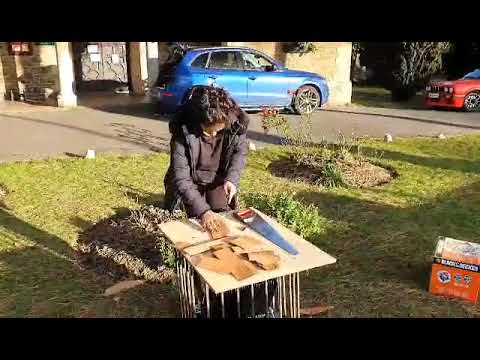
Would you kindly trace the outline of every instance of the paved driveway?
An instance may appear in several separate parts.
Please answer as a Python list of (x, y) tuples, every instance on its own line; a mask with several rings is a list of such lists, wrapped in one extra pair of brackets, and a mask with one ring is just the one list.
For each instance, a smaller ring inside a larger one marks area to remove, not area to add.
[[(167, 149), (169, 140), (168, 119), (154, 114), (153, 108), (142, 99), (121, 98), (115, 105), (105, 101), (87, 102), (75, 109), (70, 110), (42, 107), (0, 106), (0, 161), (35, 159), (60, 156), (83, 156), (88, 149), (94, 149), (98, 152), (131, 153), (148, 153)], [(324, 109), (313, 115), (313, 134), (316, 139), (324, 138), (335, 141), (339, 129), (347, 136), (352, 133), (382, 138), (386, 132), (398, 137), (417, 136), (433, 136), (443, 133), (448, 136), (480, 131), (480, 113), (464, 113), (451, 111), (409, 110), (398, 110), (356, 107), (349, 107)], [(278, 137), (263, 134), (259, 116), (251, 114), (250, 139), (259, 145), (278, 143)], [(294, 115), (287, 115), (292, 122), (298, 121), (298, 117)]]

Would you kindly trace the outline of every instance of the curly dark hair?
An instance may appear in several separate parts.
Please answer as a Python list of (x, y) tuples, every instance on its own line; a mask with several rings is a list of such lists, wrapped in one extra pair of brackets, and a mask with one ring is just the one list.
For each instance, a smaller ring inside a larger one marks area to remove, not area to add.
[(219, 123), (223, 123), (228, 129), (239, 115), (241, 111), (239, 107), (225, 89), (212, 86), (197, 86), (191, 91), (187, 100), (192, 115), (194, 115), (201, 124), (210, 125)]

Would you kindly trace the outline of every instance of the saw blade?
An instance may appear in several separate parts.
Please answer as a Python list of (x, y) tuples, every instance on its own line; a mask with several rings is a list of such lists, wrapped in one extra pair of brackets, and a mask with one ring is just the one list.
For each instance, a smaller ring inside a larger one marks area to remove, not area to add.
[(246, 223), (250, 226), (256, 231), (273, 243), (281, 248), (290, 254), (297, 255), (298, 251), (272, 226), (263, 219), (259, 215), (255, 214), (255, 217)]

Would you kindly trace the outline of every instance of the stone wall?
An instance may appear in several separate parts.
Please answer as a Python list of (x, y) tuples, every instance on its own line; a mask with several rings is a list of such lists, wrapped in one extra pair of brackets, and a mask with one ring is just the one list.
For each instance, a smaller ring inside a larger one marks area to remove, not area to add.
[(0, 85), (0, 92), (3, 90), (7, 98), (10, 98), (10, 94), (13, 92), (18, 100), (18, 94), (23, 94), (26, 101), (43, 103), (51, 105), (56, 105), (56, 101), (59, 90), (59, 85), (58, 70), (56, 54), (56, 49), (54, 45), (33, 45), (33, 50), (32, 55), (13, 56), (8, 54), (7, 43), (0, 43), (0, 59), (4, 82), (4, 90)]
[(315, 42), (317, 49), (314, 53), (305, 54), (301, 56), (296, 54), (286, 54), (284, 65), (288, 68), (309, 71), (321, 74), (326, 77), (330, 90), (330, 97), (329, 104), (334, 105), (341, 105), (351, 103), (352, 89), (352, 85), (350, 80), (351, 58), (351, 52), (352, 48), (351, 43), (343, 42)]
[[(5, 100), (5, 94), (6, 92), (5, 87), (5, 83), (3, 69), (2, 61), (0, 59), (0, 103)], [(0, 47), (2, 46), (0, 42)]]
[(14, 91), (15, 94), (18, 94), (18, 85), (16, 69), (16, 61), (14, 56), (8, 54), (8, 47), (6, 42), (0, 42), (0, 65), (2, 70), (1, 75), (2, 80), (0, 80), (0, 95), (3, 100), (10, 97), (10, 91)]

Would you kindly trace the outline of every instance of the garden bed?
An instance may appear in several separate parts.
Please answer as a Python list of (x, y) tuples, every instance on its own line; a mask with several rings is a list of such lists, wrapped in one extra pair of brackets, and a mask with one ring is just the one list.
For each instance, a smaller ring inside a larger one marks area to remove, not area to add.
[(306, 156), (292, 156), (275, 161), (270, 164), (269, 169), (273, 175), (291, 180), (306, 182), (310, 184), (330, 187), (339, 186), (343, 186), (355, 188), (368, 188), (383, 185), (388, 183), (398, 176), (397, 172), (392, 168), (386, 168), (364, 159), (341, 159), (323, 158), (320, 156)]
[(118, 216), (101, 221), (85, 231), (79, 236), (78, 245), (78, 259), (81, 265), (92, 270), (101, 275), (106, 275), (114, 280), (143, 279), (152, 282), (166, 282), (172, 280), (174, 276), (174, 251), (159, 228), (160, 224), (184, 216), (181, 212), (172, 214), (165, 210), (149, 205), (133, 211), (128, 215), (123, 217)]

